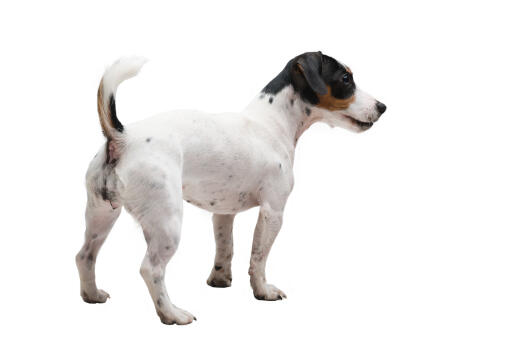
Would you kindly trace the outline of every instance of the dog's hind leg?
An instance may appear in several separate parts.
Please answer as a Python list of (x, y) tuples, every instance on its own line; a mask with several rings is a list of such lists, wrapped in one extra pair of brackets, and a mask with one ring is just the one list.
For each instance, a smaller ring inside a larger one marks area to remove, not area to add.
[(121, 212), (121, 207), (114, 209), (108, 201), (105, 201), (89, 196), (86, 211), (86, 222), (85, 241), (80, 251), (76, 256), (76, 262), (80, 277), (80, 290), (83, 300), (88, 303), (104, 303), (109, 296), (106, 292), (97, 288), (95, 278), (95, 264), (98, 253), (101, 247)]
[(165, 271), (167, 264), (176, 251), (180, 240), (182, 217), (182, 201), (181, 170), (177, 168), (173, 170), (161, 169), (153, 166), (149, 169), (141, 165), (136, 169), (131, 170), (127, 176), (128, 181), (124, 195), (125, 207), (141, 224), (147, 244), (147, 250), (140, 269), (141, 274), (147, 286), (158, 315), (164, 324), (189, 324), (195, 319), (192, 314), (173, 305), (169, 298), (165, 283)]
[(232, 233), (233, 227), (234, 215), (226, 215), (214, 214), (212, 219), (213, 221), (214, 233), (216, 245), (216, 254), (213, 268), (207, 282), (211, 287), (230, 287), (232, 279), (231, 264), (233, 253), (233, 237)]

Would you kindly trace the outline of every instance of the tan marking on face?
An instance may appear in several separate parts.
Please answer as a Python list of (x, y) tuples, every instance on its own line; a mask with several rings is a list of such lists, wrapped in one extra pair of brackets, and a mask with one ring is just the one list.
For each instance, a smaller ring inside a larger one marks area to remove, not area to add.
[(338, 99), (331, 95), (331, 90), (330, 86), (326, 86), (328, 91), (326, 95), (318, 95), (319, 99), (317, 106), (331, 111), (342, 110), (347, 109), (350, 105), (355, 100), (355, 96), (353, 94), (351, 97), (344, 99)]

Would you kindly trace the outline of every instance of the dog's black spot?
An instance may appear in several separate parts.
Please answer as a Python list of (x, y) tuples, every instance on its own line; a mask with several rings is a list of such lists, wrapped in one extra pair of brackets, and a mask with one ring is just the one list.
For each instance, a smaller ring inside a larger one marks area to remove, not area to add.
[(170, 246), (166, 246), (165, 248), (166, 250), (170, 250)]
[(92, 235), (92, 239), (96, 239), (98, 235), (95, 233)]
[[(108, 199), (108, 191), (105, 185), (104, 187), (102, 187), (100, 191), (102, 199), (105, 201), (109, 200)], [(106, 185), (106, 182), (105, 183)]]
[(146, 142), (150, 143), (148, 142), (150, 142), (152, 138), (151, 137), (147, 137), (149, 138), (146, 138)]
[(120, 132), (123, 132), (124, 128), (122, 124), (117, 117), (116, 112), (116, 107), (114, 95), (110, 95), (109, 104), (110, 113), (112, 124), (115, 129)]
[(259, 97), (261, 99), (263, 99), (265, 95), (262, 93), (261, 93)]
[(214, 269), (217, 271), (221, 270), (222, 268), (223, 267), (219, 265), (215, 265)]
[(272, 104), (273, 100), (273, 97), (270, 97), (269, 99), (269, 103)]
[(311, 112), (310, 108), (306, 107), (305, 110), (306, 115), (309, 116), (310, 116)]
[(186, 202), (191, 203), (191, 201), (190, 200), (186, 200)]
[(233, 176), (234, 175), (229, 175), (228, 177), (230, 180)]
[(291, 106), (295, 105), (294, 104), (294, 99), (291, 99), (290, 102)]
[(279, 169), (282, 169), (282, 165), (283, 164), (279, 163)]
[(160, 307), (162, 306), (162, 302), (160, 298), (158, 298), (157, 301), (157, 306)]
[(82, 254), (80, 257), (80, 258), (82, 261), (85, 257), (86, 256)]
[(239, 197), (238, 201), (240, 202), (244, 202), (247, 198), (247, 192), (241, 192), (239, 193)]
[(151, 182), (153, 183), (149, 183), (148, 186), (152, 189), (162, 189), (164, 186), (164, 184), (157, 182)]
[(92, 253), (89, 253), (88, 257), (87, 255), (87, 260), (86, 265), (89, 270), (91, 270), (92, 269), (94, 257), (93, 257)]

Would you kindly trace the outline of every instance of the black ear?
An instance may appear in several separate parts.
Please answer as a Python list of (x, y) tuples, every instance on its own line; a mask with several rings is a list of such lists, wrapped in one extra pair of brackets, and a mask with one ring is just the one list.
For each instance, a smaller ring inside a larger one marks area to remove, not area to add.
[(313, 91), (320, 95), (326, 95), (328, 91), (326, 84), (323, 80), (321, 76), (322, 66), (322, 55), (321, 51), (313, 53), (306, 53), (297, 58), (296, 67), (305, 78), (307, 84), (311, 87)]

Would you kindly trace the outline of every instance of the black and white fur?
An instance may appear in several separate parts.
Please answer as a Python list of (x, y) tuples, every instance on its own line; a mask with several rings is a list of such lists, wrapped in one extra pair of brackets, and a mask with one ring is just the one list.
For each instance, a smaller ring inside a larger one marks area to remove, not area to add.
[(194, 320), (194, 315), (175, 306), (170, 300), (165, 285), (165, 267), (177, 249), (180, 238), (184, 200), (213, 213), (213, 222), (216, 244), (216, 256), (207, 284), (217, 287), (231, 286), (232, 232), (233, 219), (237, 213), (258, 206), (259, 216), (254, 234), (249, 273), (254, 295), (259, 300), (277, 300), (286, 297), (282, 290), (266, 282), (265, 267), (270, 249), (281, 227), (285, 204), (293, 186), (293, 164), (296, 143), (302, 133), (314, 123), (319, 121), (360, 132), (369, 129), (385, 110), (385, 106), (355, 86), (352, 74), (348, 67), (319, 52), (303, 54), (291, 60), (280, 74), (240, 113), (209, 114), (197, 111), (175, 111), (157, 115), (140, 122), (124, 127), (117, 118), (115, 106), (115, 91), (121, 82), (137, 74), (146, 60), (138, 58), (122, 58), (107, 69), (102, 79), (98, 93), (98, 108), (102, 128), (107, 140), (90, 164), (86, 177), (87, 197), (85, 242), (76, 257), (80, 278), (82, 299), (90, 303), (104, 303), (109, 296), (106, 292), (97, 288), (95, 280), (95, 263), (99, 251), (120, 213), (123, 206), (141, 225), (147, 244), (147, 251), (140, 270), (161, 321), (166, 324), (188, 324)]

